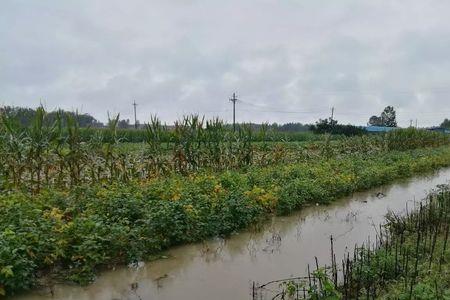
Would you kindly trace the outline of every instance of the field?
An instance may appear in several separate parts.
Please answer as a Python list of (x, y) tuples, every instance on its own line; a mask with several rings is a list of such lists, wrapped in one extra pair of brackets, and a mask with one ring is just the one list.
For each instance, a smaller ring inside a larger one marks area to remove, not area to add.
[(156, 118), (146, 126), (143, 143), (125, 143), (118, 134), (117, 120), (111, 120), (110, 128), (87, 135), (72, 116), (62, 116), (53, 124), (47, 124), (45, 111), (41, 110), (30, 128), (18, 127), (11, 118), (3, 115), (0, 130), (0, 216), (0, 292), (9, 294), (34, 287), (43, 275), (85, 284), (92, 282), (98, 270), (116, 265), (150, 259), (170, 246), (198, 241), (215, 236), (225, 236), (262, 220), (273, 214), (284, 214), (311, 204), (326, 203), (353, 192), (450, 165), (449, 136), (413, 129), (393, 131), (383, 135), (365, 135), (353, 137), (332, 137), (328, 135), (317, 135), (293, 142), (286, 141), (263, 129), (256, 132), (247, 127), (242, 127), (236, 132), (231, 131), (219, 120), (204, 121), (196, 116), (183, 118), (170, 133)]

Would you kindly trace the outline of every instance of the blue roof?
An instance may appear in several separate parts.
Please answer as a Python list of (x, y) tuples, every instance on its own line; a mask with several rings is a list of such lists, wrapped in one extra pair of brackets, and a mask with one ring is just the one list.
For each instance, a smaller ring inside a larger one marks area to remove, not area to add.
[(397, 127), (393, 127), (375, 126), (367, 126), (365, 127), (366, 131), (371, 132), (389, 132), (389, 131), (397, 129)]
[(443, 133), (450, 134), (450, 130), (442, 127), (430, 127), (432, 128), (427, 128), (427, 130), (431, 131), (435, 131)]

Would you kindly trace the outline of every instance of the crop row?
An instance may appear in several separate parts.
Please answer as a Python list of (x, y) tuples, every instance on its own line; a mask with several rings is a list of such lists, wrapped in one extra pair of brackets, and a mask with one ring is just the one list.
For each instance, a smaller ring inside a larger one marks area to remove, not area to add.
[[(392, 131), (383, 135), (366, 135), (335, 140), (328, 135), (321, 136), (321, 140), (304, 144), (272, 143), (266, 126), (255, 132), (249, 127), (241, 127), (237, 132), (229, 131), (221, 120), (215, 119), (206, 121), (196, 116), (186, 117), (176, 123), (174, 129), (170, 131), (171, 138), (169, 143), (166, 139), (168, 131), (157, 118), (152, 118), (151, 122), (145, 126), (145, 141), (138, 150), (129, 151), (117, 133), (118, 116), (110, 120), (108, 130), (97, 131), (87, 140), (83, 137), (82, 130), (73, 114), (57, 115), (56, 121), (50, 125), (46, 119), (47, 113), (40, 107), (32, 124), (28, 129), (16, 126), (13, 118), (6, 115), (1, 115), (0, 130), (0, 187), (5, 190), (20, 189), (36, 193), (46, 187), (69, 188), (82, 184), (110, 184), (114, 182), (144, 181), (173, 173), (186, 175), (201, 171), (210, 171), (217, 172), (244, 169), (254, 166), (260, 167), (285, 163), (295, 163), (312, 159), (325, 158), (330, 159), (347, 155), (365, 155), (395, 150), (405, 150), (449, 144), (450, 138), (442, 134), (412, 129)], [(110, 136), (105, 142), (104, 135)]]
[(81, 185), (70, 190), (44, 189), (34, 196), (27, 192), (11, 191), (0, 195), (0, 288), (9, 293), (34, 287), (43, 274), (55, 274), (79, 283), (87, 283), (94, 279), (97, 268), (147, 259), (170, 246), (197, 241), (213, 236), (225, 236), (260, 220), (273, 213), (285, 213), (312, 203), (326, 203), (347, 194), (390, 182), (397, 178), (405, 177), (450, 165), (450, 148), (446, 146), (432, 149), (419, 149), (400, 152), (396, 151), (359, 156), (311, 160), (283, 166), (251, 167), (245, 172), (227, 171), (220, 173), (201, 172), (186, 176), (174, 174), (145, 181), (132, 181), (124, 183)]

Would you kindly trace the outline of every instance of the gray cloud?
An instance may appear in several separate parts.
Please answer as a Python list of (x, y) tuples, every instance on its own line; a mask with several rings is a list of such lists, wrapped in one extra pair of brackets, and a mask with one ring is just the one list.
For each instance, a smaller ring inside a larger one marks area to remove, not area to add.
[(447, 14), (450, 8), (450, 2), (437, 0), (371, 1), (348, 0), (340, 1), (299, 0), (215, 1), (186, 0), (156, 1), (116, 1), (96, 0), (68, 1), (44, 0), (40, 1), (4, 0), (0, 5), (0, 104), (36, 106), (42, 101), (48, 108), (82, 109), (105, 121), (107, 111), (120, 113), (124, 118), (132, 118), (132, 100), (139, 102), (139, 119), (144, 122), (153, 113), (169, 123), (183, 114), (197, 112), (210, 117), (216, 115), (231, 120), (231, 104), (226, 100), (234, 90), (242, 100), (238, 105), (238, 121), (311, 122), (328, 115), (331, 107), (335, 107), (337, 118), (344, 123), (364, 124), (370, 115), (379, 113), (385, 105), (395, 105), (401, 125), (408, 125), (410, 119), (419, 119), (419, 125), (434, 125), (450, 115), (449, 97), (450, 93), (450, 21)]

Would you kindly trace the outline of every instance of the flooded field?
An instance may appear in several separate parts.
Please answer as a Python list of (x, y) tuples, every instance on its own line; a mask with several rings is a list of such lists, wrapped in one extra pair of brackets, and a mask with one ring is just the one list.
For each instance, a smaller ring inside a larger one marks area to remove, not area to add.
[(86, 287), (62, 284), (9, 298), (18, 300), (69, 299), (99, 299), (103, 300), (120, 299), (159, 299), (164, 300), (181, 299), (186, 300), (209, 299), (250, 299), (252, 281), (262, 283), (272, 280), (305, 274), (307, 264), (313, 264), (315, 255), (321, 264), (328, 264), (330, 259), (330, 234), (335, 238), (335, 250), (338, 261), (342, 256), (347, 245), (351, 249), (355, 245), (374, 238), (377, 226), (382, 222), (386, 213), (392, 211), (399, 213), (404, 212), (407, 205), (412, 209), (415, 202), (423, 198), (429, 190), (440, 184), (448, 182), (450, 178), (450, 169), (446, 169), (433, 174), (402, 181), (394, 184), (358, 193), (325, 206), (312, 206), (285, 217), (274, 217), (258, 230), (252, 229), (224, 239), (216, 239), (203, 243), (181, 246), (166, 252), (166, 258), (134, 266), (124, 267), (102, 273), (93, 284)]

